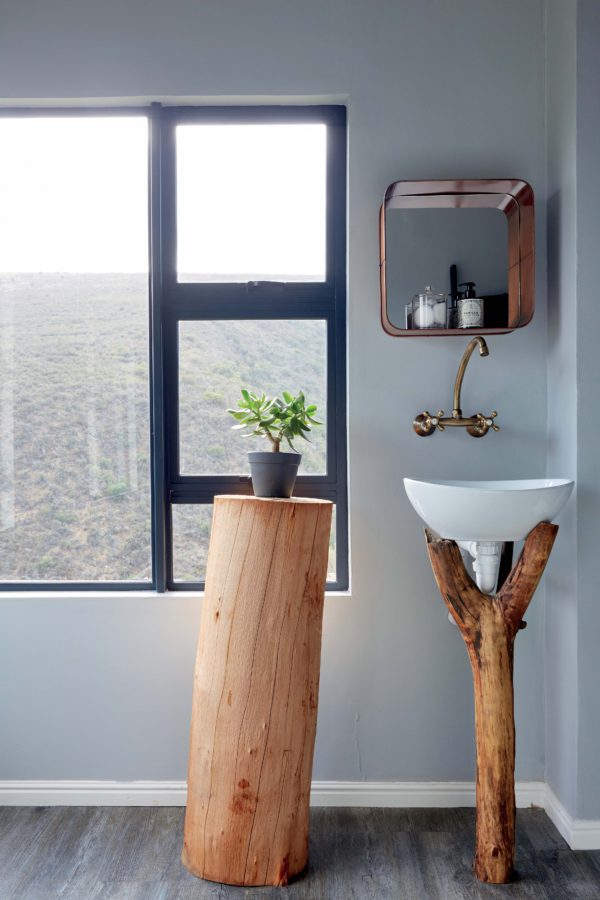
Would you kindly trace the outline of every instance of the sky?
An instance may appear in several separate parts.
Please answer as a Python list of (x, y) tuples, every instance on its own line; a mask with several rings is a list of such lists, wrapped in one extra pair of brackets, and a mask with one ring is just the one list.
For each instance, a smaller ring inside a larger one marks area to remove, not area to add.
[(323, 279), (325, 268), (325, 210), (326, 126), (321, 124), (303, 124), (205, 125), (192, 124), (179, 126), (177, 132), (178, 270), (183, 273), (238, 273), (305, 276), (309, 280)]
[[(146, 117), (64, 117), (0, 118), (0, 272), (133, 273), (148, 271), (147, 168), (148, 127)], [(181, 281), (191, 274), (219, 275), (225, 280), (271, 275), (322, 281), (325, 269), (325, 204), (326, 126), (319, 124), (208, 125), (195, 123), (177, 126), (177, 193), (178, 265)]]
[(145, 118), (62, 118), (0, 119), (0, 272), (144, 272), (148, 270), (147, 184), (147, 123)]

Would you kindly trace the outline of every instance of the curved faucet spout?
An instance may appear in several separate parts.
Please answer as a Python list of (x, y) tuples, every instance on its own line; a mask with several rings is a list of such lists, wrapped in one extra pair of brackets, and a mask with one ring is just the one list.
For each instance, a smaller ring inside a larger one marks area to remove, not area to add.
[(442, 432), (449, 427), (465, 427), (468, 434), (474, 437), (483, 437), (489, 430), (498, 431), (499, 427), (494, 420), (498, 414), (495, 410), (488, 417), (478, 412), (467, 418), (463, 418), (460, 404), (462, 384), (468, 362), (474, 350), (478, 345), (480, 356), (489, 356), (489, 349), (482, 336), (476, 336), (469, 342), (460, 362), (455, 383), (452, 416), (445, 417), (442, 409), (435, 415), (425, 411), (416, 416), (413, 422), (413, 429), (418, 436), (429, 436), (437, 430)]
[(459, 365), (454, 387), (452, 418), (462, 418), (461, 401), (461, 393), (462, 385), (466, 369), (471, 356), (476, 346), (479, 346), (479, 355), (484, 357), (489, 355), (489, 350), (486, 342), (482, 336), (476, 336), (469, 342)]

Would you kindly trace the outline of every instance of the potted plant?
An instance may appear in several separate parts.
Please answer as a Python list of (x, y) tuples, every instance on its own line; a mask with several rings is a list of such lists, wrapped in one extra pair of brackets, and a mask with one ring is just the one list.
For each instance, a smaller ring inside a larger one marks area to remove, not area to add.
[[(280, 396), (271, 398), (242, 389), (237, 409), (226, 410), (236, 421), (234, 429), (245, 431), (244, 436), (256, 435), (267, 439), (271, 445), (270, 452), (252, 451), (248, 453), (254, 492), (257, 497), (291, 497), (293, 490), (301, 457), (292, 442), (299, 437), (308, 440), (307, 434), (311, 431), (311, 426), (322, 424), (313, 418), (318, 407), (306, 404), (304, 393), (300, 391), (295, 397), (284, 390)], [(281, 444), (285, 440), (293, 452), (281, 452)]]

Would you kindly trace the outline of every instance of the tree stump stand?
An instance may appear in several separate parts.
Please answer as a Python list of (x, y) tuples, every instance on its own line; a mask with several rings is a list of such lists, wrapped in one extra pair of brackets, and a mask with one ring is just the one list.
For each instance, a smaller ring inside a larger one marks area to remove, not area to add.
[(472, 668), (474, 687), (477, 768), (476, 791), (476, 850), (473, 868), (475, 876), (482, 881), (501, 884), (509, 882), (513, 870), (515, 843), (515, 803), (514, 780), (515, 747), (513, 675), (513, 650), (516, 633), (527, 624), (522, 620), (545, 568), (558, 530), (556, 525), (541, 522), (527, 537), (520, 557), (497, 595), (486, 595), (479, 590), (465, 569), (460, 551), (454, 541), (436, 539), (426, 530), (429, 557), (438, 586), (448, 609), (463, 637)]
[(332, 502), (300, 498), (268, 499), (245, 496), (217, 496), (215, 502), (193, 692), (187, 800), (182, 861), (192, 873), (207, 880), (236, 885), (284, 885), (307, 866), (309, 805), (319, 683), (322, 618), (332, 512)]

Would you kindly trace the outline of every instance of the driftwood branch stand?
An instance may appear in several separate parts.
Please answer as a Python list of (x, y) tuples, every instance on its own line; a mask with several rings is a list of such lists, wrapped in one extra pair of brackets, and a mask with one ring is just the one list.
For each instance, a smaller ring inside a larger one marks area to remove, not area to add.
[(216, 497), (208, 560), (206, 586), (195, 673), (190, 744), (187, 804), (182, 861), (193, 874), (212, 881), (241, 885), (283, 885), (307, 865), (309, 803), (319, 683), (322, 616), (332, 510), (330, 501), (301, 499), (276, 500), (236, 496)]
[(476, 799), (477, 808), (476, 851), (473, 868), (476, 876), (483, 882), (507, 883), (513, 870), (515, 839), (515, 804), (514, 781), (515, 743), (513, 677), (513, 650), (516, 633), (526, 625), (522, 620), (545, 568), (559, 527), (554, 524), (541, 523), (528, 535), (521, 556), (496, 596), (481, 593), (465, 569), (460, 551), (454, 541), (434, 539), (430, 532), (426, 531), (429, 556), (437, 584), (450, 613), (463, 636), (473, 672), (477, 766)]

